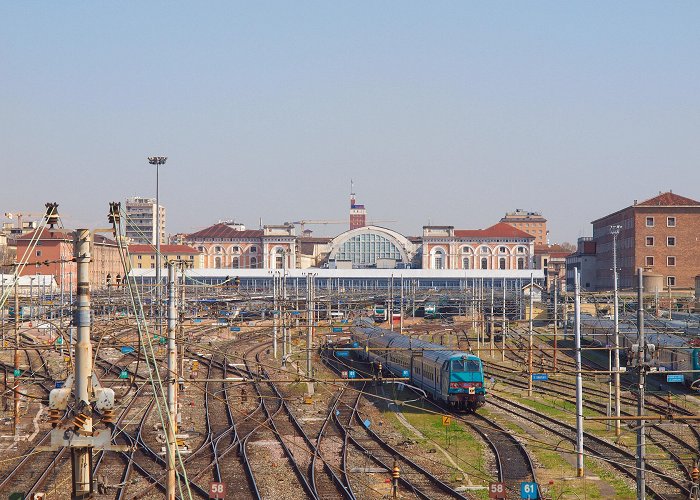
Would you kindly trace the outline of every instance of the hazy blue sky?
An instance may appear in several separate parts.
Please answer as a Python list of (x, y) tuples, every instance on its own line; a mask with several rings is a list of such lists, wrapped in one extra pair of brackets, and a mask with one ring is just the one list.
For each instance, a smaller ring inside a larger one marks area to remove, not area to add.
[[(145, 162), (148, 155), (165, 154), (170, 158), (161, 172), (161, 200), (168, 210), (168, 232), (199, 230), (221, 218), (234, 218), (251, 226), (300, 219), (346, 219), (350, 178), (354, 178), (359, 201), (366, 204), (371, 218), (398, 220), (386, 225), (413, 236), (429, 221), (464, 228), (487, 227), (513, 208), (541, 211), (549, 220), (553, 241), (571, 241), (590, 232), (590, 220), (667, 189), (700, 200), (700, 28), (700, 2), (561, 2), (393, 2), (372, 0), (347, 2), (1, 2), (0, 7), (0, 211), (42, 211), (45, 201), (58, 201), (69, 226), (105, 226), (108, 201), (155, 194), (155, 171)], [(338, 233), (347, 226), (317, 227), (317, 234)]]

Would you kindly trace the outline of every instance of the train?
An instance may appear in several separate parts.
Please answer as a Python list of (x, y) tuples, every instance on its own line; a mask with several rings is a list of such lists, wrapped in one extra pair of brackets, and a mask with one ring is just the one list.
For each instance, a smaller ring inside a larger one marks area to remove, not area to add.
[(397, 377), (409, 377), (411, 384), (425, 392), (428, 397), (453, 409), (470, 412), (476, 410), (485, 404), (486, 389), (484, 383), (483, 365), (480, 358), (468, 352), (453, 350), (437, 344), (411, 338), (405, 335), (377, 327), (370, 318), (362, 318), (355, 321), (351, 329), (351, 338), (361, 349), (354, 351), (361, 360), (377, 363)]
[[(698, 388), (700, 377), (700, 337), (693, 335), (680, 335), (684, 330), (674, 330), (667, 321), (661, 321), (656, 318), (645, 318), (645, 342), (654, 345), (654, 352), (650, 354), (649, 365), (661, 372), (666, 371), (683, 371), (684, 382), (687, 387)], [(614, 345), (614, 323), (612, 319), (581, 316), (581, 336), (598, 345)], [(636, 323), (624, 321), (620, 321), (618, 330), (620, 338), (621, 364), (631, 359), (633, 346), (638, 344), (638, 332)]]

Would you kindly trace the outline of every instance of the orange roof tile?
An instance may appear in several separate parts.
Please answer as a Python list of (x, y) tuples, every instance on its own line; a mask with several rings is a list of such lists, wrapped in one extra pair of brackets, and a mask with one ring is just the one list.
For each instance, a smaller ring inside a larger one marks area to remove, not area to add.
[(455, 230), (454, 233), (455, 237), (484, 238), (512, 238), (535, 239), (535, 237), (507, 223), (500, 222), (485, 229), (469, 230)]

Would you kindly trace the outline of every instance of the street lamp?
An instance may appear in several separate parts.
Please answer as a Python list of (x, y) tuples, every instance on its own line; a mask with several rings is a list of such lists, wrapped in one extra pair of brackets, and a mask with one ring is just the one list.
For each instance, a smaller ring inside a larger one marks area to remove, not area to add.
[(160, 334), (161, 320), (161, 269), (160, 234), (160, 216), (159, 193), (159, 166), (165, 164), (167, 157), (163, 156), (152, 156), (147, 158), (150, 165), (156, 165), (156, 284), (157, 282), (156, 294), (158, 303), (157, 312), (157, 316), (159, 332)]
[(614, 298), (613, 310), (614, 322), (615, 366), (614, 378), (615, 386), (615, 432), (618, 437), (621, 433), (620, 420), (620, 366), (619, 343), (619, 320), (618, 297), (618, 280), (617, 257), (617, 238), (622, 228), (622, 225), (610, 225), (610, 232), (613, 238), (613, 276)]

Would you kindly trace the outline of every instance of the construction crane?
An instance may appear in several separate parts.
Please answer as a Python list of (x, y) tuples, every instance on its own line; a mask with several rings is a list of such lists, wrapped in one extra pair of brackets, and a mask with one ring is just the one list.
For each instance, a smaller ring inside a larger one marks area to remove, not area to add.
[(333, 224), (345, 224), (348, 222), (345, 220), (339, 221), (341, 220), (301, 220), (299, 221), (293, 221), (292, 224), (299, 225), (302, 233), (303, 233), (305, 229), (305, 225), (310, 224), (320, 224), (324, 225)]
[[(305, 229), (305, 225), (310, 224), (319, 224), (323, 225), (336, 224), (347, 224), (350, 222), (347, 220), (302, 220), (298, 221), (295, 221), (290, 224), (299, 225), (302, 233), (303, 233)], [(398, 222), (395, 220), (372, 220), (367, 223), (367, 225), (375, 225), (379, 223), (387, 223)]]

